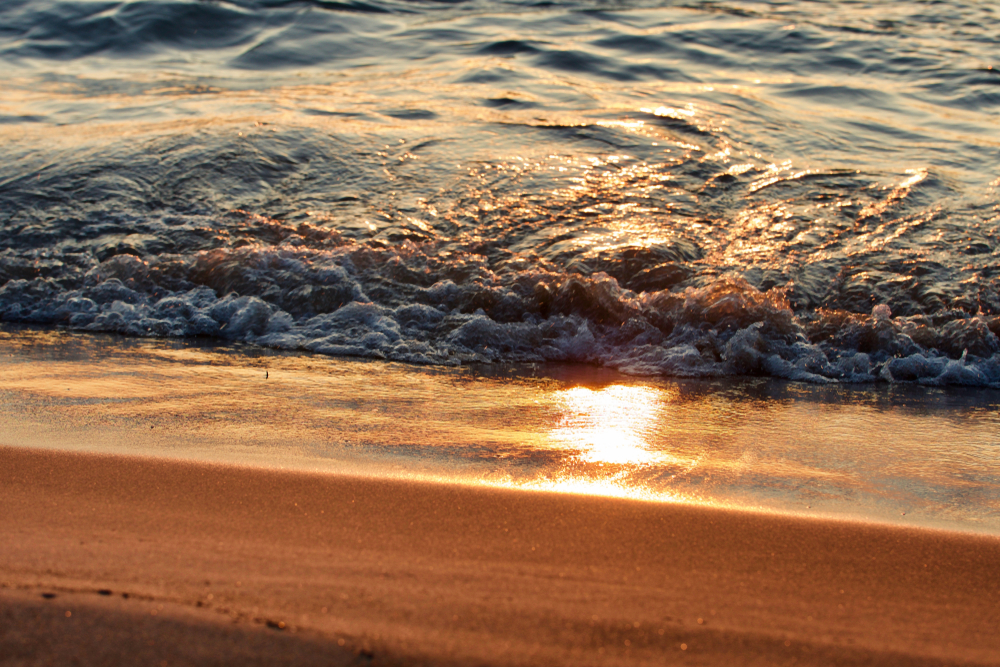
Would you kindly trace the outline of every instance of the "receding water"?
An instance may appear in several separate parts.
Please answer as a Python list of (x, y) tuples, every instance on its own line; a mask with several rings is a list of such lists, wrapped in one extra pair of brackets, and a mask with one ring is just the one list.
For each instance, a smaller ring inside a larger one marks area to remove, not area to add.
[(416, 369), (404, 364), (336, 359), (313, 355), (96, 336), (22, 331), (0, 335), (0, 444), (190, 459), (271, 467), (644, 499), (1000, 533), (1000, 391), (896, 386), (854, 387), (794, 384), (766, 379), (641, 380), (612, 371), (571, 365)]
[(688, 377), (761, 375), (822, 382), (997, 386), (1000, 382), (1000, 60), (1000, 8), (989, 2), (564, 2), (247, 0), (223, 1), (7, 0), (0, 10), (0, 319), (141, 336), (201, 336), (289, 349), (427, 364), (586, 362), (634, 375)]

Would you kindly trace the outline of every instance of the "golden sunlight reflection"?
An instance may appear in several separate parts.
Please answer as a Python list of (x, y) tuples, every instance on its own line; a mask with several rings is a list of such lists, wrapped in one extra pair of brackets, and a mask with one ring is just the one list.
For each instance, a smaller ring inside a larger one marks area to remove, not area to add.
[(553, 442), (577, 451), (579, 460), (594, 463), (645, 465), (663, 460), (665, 455), (652, 451), (648, 438), (662, 418), (663, 406), (661, 393), (651, 388), (615, 385), (599, 390), (578, 387), (555, 392), (554, 399), (563, 406), (564, 413), (550, 435)]
[(620, 473), (601, 478), (587, 478), (568, 474), (549, 478), (516, 481), (510, 480), (482, 480), (483, 484), (495, 487), (525, 490), (600, 496), (662, 502), (679, 502), (696, 503), (706, 505), (711, 503), (693, 495), (686, 495), (667, 489), (654, 489), (647, 486), (636, 485), (627, 475)]

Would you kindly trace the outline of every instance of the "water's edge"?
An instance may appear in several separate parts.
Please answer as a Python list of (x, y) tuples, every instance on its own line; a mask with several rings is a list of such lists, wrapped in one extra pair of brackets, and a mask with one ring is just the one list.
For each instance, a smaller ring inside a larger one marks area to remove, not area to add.
[(511, 367), (442, 368), (284, 353), (252, 346), (237, 347), (76, 334), (62, 331), (24, 329), (0, 333), (2, 444), (199, 460), (226, 463), (699, 504), (985, 532), (1000, 533), (1000, 395), (993, 391), (884, 386), (852, 389), (759, 379), (640, 380), (605, 369), (570, 364)]

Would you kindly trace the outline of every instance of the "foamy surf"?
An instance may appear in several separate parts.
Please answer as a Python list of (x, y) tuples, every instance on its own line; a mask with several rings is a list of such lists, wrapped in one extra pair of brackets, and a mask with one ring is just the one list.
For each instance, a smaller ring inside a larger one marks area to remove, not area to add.
[(204, 337), (333, 355), (439, 365), (572, 361), (644, 376), (705, 377), (760, 375), (817, 383), (911, 383), (995, 387), (1000, 383), (1000, 288), (995, 48), (997, 17), (982, 3), (868, 5), (760, 3), (751, 11), (707, 2), (683, 7), (578, 2), (540, 7), (525, 3), (308, 3), (82, 2), (29, 0), (0, 8), (0, 56), (6, 64), (0, 126), (0, 320), (137, 336)]
[[(537, 270), (494, 272), (474, 254), (438, 258), (434, 244), (388, 249), (337, 239), (332, 249), (304, 250), (291, 244), (268, 248), (206, 251), (189, 258), (170, 256), (150, 262), (125, 253), (97, 264), (77, 279), (82, 287), (67, 290), (54, 279), (10, 280), (0, 290), (0, 312), (7, 321), (66, 325), (76, 329), (140, 336), (208, 336), (278, 348), (424, 364), (505, 363), (568, 361), (603, 365), (629, 374), (686, 377), (761, 375), (811, 382), (910, 382), (994, 387), (1000, 382), (999, 316), (960, 317), (937, 324), (926, 316), (892, 318), (888, 306), (878, 305), (870, 315), (823, 310), (795, 315), (783, 290), (760, 291), (741, 278), (723, 279), (703, 287), (635, 293), (604, 273), (588, 276)], [(465, 274), (458, 284), (449, 277)]]

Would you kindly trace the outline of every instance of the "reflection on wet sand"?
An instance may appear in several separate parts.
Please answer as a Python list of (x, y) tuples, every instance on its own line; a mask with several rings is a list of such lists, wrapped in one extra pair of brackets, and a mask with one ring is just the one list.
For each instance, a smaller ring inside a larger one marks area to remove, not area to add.
[(596, 390), (580, 387), (552, 392), (553, 403), (563, 406), (563, 412), (550, 434), (552, 442), (570, 451), (578, 448), (580, 461), (604, 464), (643, 465), (653, 464), (663, 456), (652, 450), (650, 436), (662, 418), (663, 406), (663, 392), (647, 387), (615, 385), (602, 389)]
[(113, 452), (354, 474), (798, 512), (846, 514), (875, 519), (1000, 531), (1000, 396), (989, 391), (947, 392), (919, 387), (832, 388), (758, 380), (716, 382), (638, 381), (607, 370), (573, 366), (522, 368), (508, 372), (431, 368), (277, 353), (255, 348), (200, 347), (171, 342), (23, 331), (0, 335), (0, 444)]
[(676, 456), (671, 453), (669, 439), (663, 437), (664, 430), (669, 427), (669, 407), (677, 392), (669, 388), (616, 384), (596, 389), (580, 386), (552, 391), (547, 397), (554, 409), (551, 429), (546, 434), (546, 445), (562, 454), (562, 465), (533, 479), (512, 481), (508, 485), (531, 489), (669, 501), (695, 500), (676, 493), (665, 484), (647, 484), (642, 478), (650, 474), (659, 476), (669, 470), (691, 470), (698, 460)]

